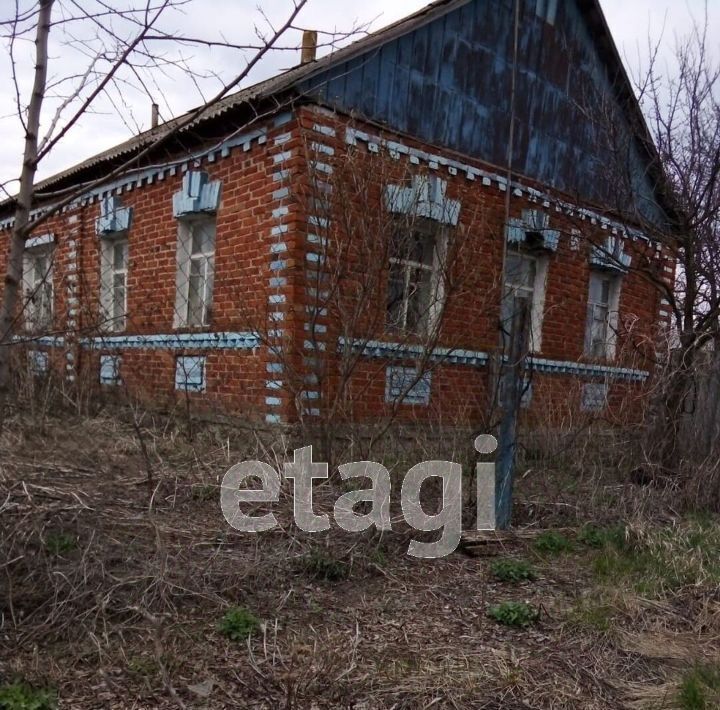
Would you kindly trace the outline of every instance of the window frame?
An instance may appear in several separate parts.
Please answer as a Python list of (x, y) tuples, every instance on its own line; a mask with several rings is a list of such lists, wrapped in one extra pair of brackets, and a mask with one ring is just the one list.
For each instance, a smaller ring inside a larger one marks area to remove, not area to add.
[[(174, 328), (205, 328), (211, 325), (214, 293), (215, 259), (217, 236), (217, 223), (214, 215), (191, 215), (178, 220), (176, 299), (175, 303)], [(198, 262), (202, 263), (202, 274), (203, 296), (200, 300), (201, 313), (200, 322), (191, 322), (191, 316), (194, 311), (191, 307), (190, 292), (193, 264)], [(212, 248), (193, 251), (193, 237), (197, 228), (206, 228), (210, 230)]]
[[(442, 266), (447, 249), (448, 237), (447, 227), (426, 219), (418, 219), (408, 226), (399, 221), (392, 235), (402, 230), (413, 238), (420, 236), (433, 241), (428, 247), (431, 251), (430, 263), (394, 255), (392, 245), (388, 259), (388, 275), (385, 305), (386, 310), (385, 321), (387, 331), (422, 337), (432, 335), (438, 327), (445, 302), (444, 277)], [(417, 326), (408, 326), (408, 315), (411, 311), (411, 301), (420, 289), (411, 294), (410, 289), (413, 274), (426, 274), (428, 279), (427, 303), (416, 311), (421, 314)], [(403, 276), (402, 307), (402, 317), (399, 323), (391, 318), (390, 285), (393, 280), (393, 270), (399, 266)]]
[[(54, 241), (25, 248), (23, 256), (23, 281), (24, 323), (26, 332), (38, 333), (52, 329), (55, 314), (54, 261), (55, 246)], [(47, 267), (42, 277), (37, 278), (37, 266), (40, 258), (47, 258)], [(37, 303), (35, 299), (38, 291), (46, 297)], [(39, 310), (46, 310), (44, 314), (37, 315)]]
[(179, 392), (192, 393), (204, 393), (207, 388), (207, 357), (204, 355), (177, 355), (175, 362), (175, 390)]
[[(530, 316), (528, 353), (542, 353), (542, 336), (548, 275), (550, 259), (547, 253), (510, 249), (506, 252), (506, 259), (503, 277), (503, 295), (500, 318), (503, 325), (507, 319), (504, 312), (509, 288), (527, 291), (530, 295)], [(518, 286), (508, 281), (509, 271), (509, 260), (513, 257), (532, 262), (534, 270), (532, 286)], [(508, 346), (512, 348), (512, 333), (507, 331), (503, 327), (503, 332), (508, 335)]]
[[(592, 359), (604, 361), (611, 361), (615, 359), (617, 347), (617, 334), (619, 319), (619, 307), (622, 284), (622, 276), (614, 274), (609, 271), (591, 270), (588, 282), (584, 352), (585, 356)], [(597, 352), (594, 346), (596, 341), (593, 335), (594, 325), (597, 321), (595, 314), (597, 308), (606, 309), (606, 314), (603, 329), (604, 333), (602, 350)], [(607, 303), (592, 299), (593, 290), (602, 292), (603, 288), (593, 289), (593, 281), (607, 282)]]
[[(122, 332), (127, 329), (128, 307), (128, 281), (130, 260), (129, 255), (129, 240), (127, 232), (118, 232), (101, 238), (101, 312), (103, 320), (103, 329), (110, 332)], [(115, 316), (116, 300), (116, 291), (115, 278), (118, 274), (123, 276), (123, 293), (122, 316)], [(115, 268), (115, 250), (120, 245), (124, 245), (124, 268), (119, 269)]]
[(99, 381), (102, 386), (112, 387), (116, 387), (123, 384), (121, 373), (122, 361), (122, 356), (117, 354), (106, 354), (100, 354), (99, 367)]

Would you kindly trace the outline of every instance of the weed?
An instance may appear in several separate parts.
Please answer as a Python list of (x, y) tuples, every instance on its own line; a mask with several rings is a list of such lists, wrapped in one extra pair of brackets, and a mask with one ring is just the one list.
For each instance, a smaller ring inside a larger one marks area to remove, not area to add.
[(54, 710), (57, 706), (57, 697), (55, 691), (44, 689), (34, 689), (24, 683), (17, 683), (0, 685), (0, 710)]
[(157, 661), (153, 658), (148, 658), (141, 656), (133, 656), (128, 659), (128, 669), (132, 674), (144, 677), (153, 677), (158, 671)]
[(705, 585), (717, 585), (720, 581), (720, 532), (718, 528), (706, 528), (693, 520), (669, 529), (650, 529), (632, 539), (613, 540), (611, 545), (605, 545), (593, 562), (595, 577), (615, 583), (625, 579), (640, 593), (650, 597), (661, 596), (667, 592), (685, 587), (699, 587)]
[(492, 571), (497, 580), (503, 582), (516, 584), (525, 581), (533, 581), (538, 577), (533, 569), (525, 560), (519, 560), (508, 559), (504, 560), (499, 560), (493, 563), (492, 567)]
[(609, 545), (613, 546), (618, 549), (622, 549), (625, 545), (625, 530), (624, 526), (617, 526), (610, 528), (601, 528), (590, 525), (585, 525), (578, 535), (577, 540), (582, 544), (588, 547), (597, 548), (602, 548)]
[(376, 548), (371, 551), (368, 557), (371, 563), (380, 567), (386, 567), (388, 561), (385, 553), (381, 548)]
[(347, 579), (349, 573), (349, 569), (347, 564), (336, 559), (319, 549), (314, 549), (311, 553), (302, 558), (301, 567), (309, 574), (316, 579), (333, 582), (341, 581)]
[(77, 548), (77, 541), (75, 537), (69, 534), (60, 532), (50, 532), (46, 534), (44, 544), (47, 551), (51, 554), (57, 556), (70, 552)]
[(534, 544), (536, 550), (543, 553), (559, 554), (573, 550), (573, 543), (566, 537), (557, 531), (549, 530), (539, 535)]
[(569, 617), (570, 624), (581, 629), (588, 629), (595, 632), (604, 633), (608, 632), (612, 627), (613, 610), (612, 606), (608, 604), (589, 599), (583, 599), (576, 604), (570, 612)]
[(681, 683), (678, 695), (678, 705), (683, 710), (704, 710), (720, 706), (720, 668), (713, 666), (697, 666), (685, 675)]
[(488, 616), (503, 625), (520, 628), (525, 628), (536, 622), (539, 618), (540, 614), (538, 609), (526, 602), (517, 602), (509, 601), (490, 608), (488, 612)]
[(233, 641), (240, 641), (244, 640), (260, 628), (260, 620), (244, 607), (233, 607), (226, 612), (218, 624), (218, 628), (221, 633)]

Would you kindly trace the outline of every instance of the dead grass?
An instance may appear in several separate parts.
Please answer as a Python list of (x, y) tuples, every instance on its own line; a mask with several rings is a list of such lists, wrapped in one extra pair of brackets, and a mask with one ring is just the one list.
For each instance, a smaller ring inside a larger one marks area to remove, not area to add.
[[(680, 691), (693, 667), (720, 659), (720, 606), (713, 557), (720, 549), (720, 529), (715, 521), (641, 522), (628, 502), (622, 512), (633, 512), (626, 545), (617, 545), (615, 536), (592, 535), (593, 546), (568, 531), (573, 547), (554, 557), (535, 549), (533, 538), (518, 537), (508, 549), (480, 559), (458, 554), (443, 560), (423, 562), (406, 557), (407, 535), (402, 529), (385, 536), (299, 535), (291, 524), (292, 502), (286, 491), (275, 511), (283, 529), (253, 537), (228, 529), (217, 502), (218, 481), (231, 464), (254, 455), (280, 462), (285, 454), (282, 442), (274, 448), (216, 427), (199, 427), (191, 444), (172, 424), (144, 421), (142, 430), (154, 478), (148, 485), (147, 464), (132, 424), (113, 417), (48, 419), (41, 434), (20, 414), (0, 434), (0, 685), (18, 680), (57, 691), (62, 707), (75, 708), (470, 708), (679, 708)], [(536, 483), (527, 479), (520, 483), (518, 510), (534, 527), (568, 524), (568, 516), (542, 506)], [(489, 608), (505, 601), (528, 602), (541, 611), (539, 622), (526, 629), (507, 628), (486, 617)], [(509, 585), (494, 578), (492, 563), (507, 557), (527, 559), (537, 574), (532, 584)], [(221, 619), (232, 609), (242, 609), (260, 625), (231, 639), (221, 631)], [(577, 507), (586, 506), (585, 484), (603, 501), (603, 481), (589, 478), (578, 485)], [(337, 494), (329, 484), (317, 491), (316, 510), (329, 509)], [(605, 530), (619, 523), (594, 515), (574, 520), (578, 534), (588, 518)], [(597, 573), (602, 559), (618, 561), (610, 576)], [(614, 499), (620, 482), (607, 482)]]

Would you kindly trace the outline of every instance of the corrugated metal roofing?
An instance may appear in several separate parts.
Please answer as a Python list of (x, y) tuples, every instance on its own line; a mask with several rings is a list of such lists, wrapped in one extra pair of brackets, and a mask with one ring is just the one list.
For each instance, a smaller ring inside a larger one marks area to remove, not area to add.
[(419, 11), (375, 33), (369, 35), (314, 62), (297, 66), (276, 76), (229, 95), (208, 107), (200, 106), (175, 118), (81, 162), (36, 184), (36, 191), (40, 192), (90, 168), (139, 152), (170, 133), (179, 125), (184, 123), (195, 114), (199, 115), (182, 127), (179, 132), (189, 131), (240, 106), (268, 98), (292, 89), (299, 81), (310, 78), (314, 74), (369, 50), (442, 14), (472, 0), (437, 0)]
[[(128, 159), (167, 136), (180, 125), (179, 134), (192, 130), (239, 107), (298, 92), (301, 84), (308, 86), (309, 79), (357, 56), (375, 49), (473, 1), (469, 0), (437, 0), (417, 12), (324, 57), (314, 62), (299, 66), (223, 98), (211, 106), (201, 106), (92, 157), (37, 184), (36, 191), (40, 192), (107, 162)], [(598, 0), (577, 0), (591, 25), (600, 55), (608, 67), (609, 74), (616, 78), (616, 89), (643, 146), (651, 159), (655, 157), (654, 148), (619, 54), (613, 40)]]

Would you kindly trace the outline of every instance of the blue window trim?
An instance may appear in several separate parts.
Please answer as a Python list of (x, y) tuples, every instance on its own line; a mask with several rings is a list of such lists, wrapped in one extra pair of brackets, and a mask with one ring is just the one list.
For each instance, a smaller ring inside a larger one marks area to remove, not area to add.
[(176, 360), (175, 383), (175, 388), (177, 391), (190, 392), (204, 392), (206, 388), (206, 356), (178, 356)]

